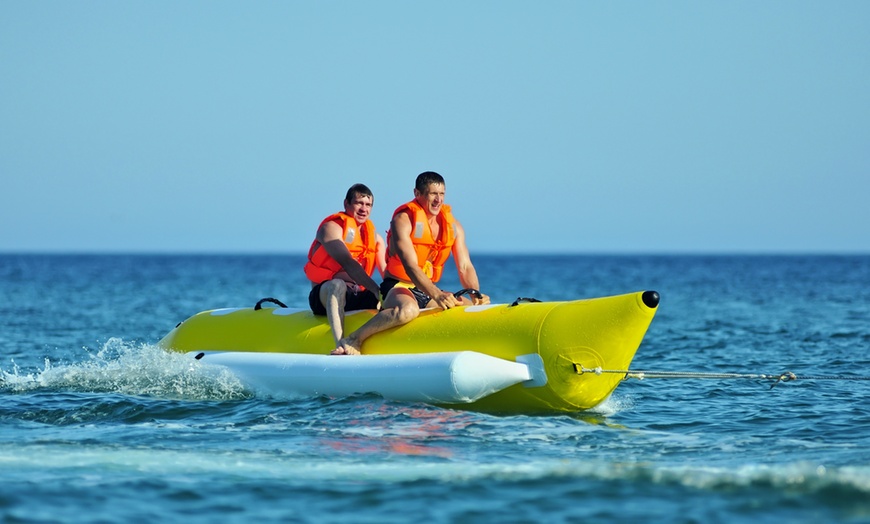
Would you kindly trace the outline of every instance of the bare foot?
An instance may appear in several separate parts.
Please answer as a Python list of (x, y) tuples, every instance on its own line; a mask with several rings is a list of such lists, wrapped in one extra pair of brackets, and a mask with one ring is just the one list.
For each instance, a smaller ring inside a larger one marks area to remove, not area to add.
[(344, 338), (339, 341), (338, 347), (329, 354), (334, 355), (361, 355), (361, 352), (357, 349), (355, 341), (353, 341), (347, 338)]

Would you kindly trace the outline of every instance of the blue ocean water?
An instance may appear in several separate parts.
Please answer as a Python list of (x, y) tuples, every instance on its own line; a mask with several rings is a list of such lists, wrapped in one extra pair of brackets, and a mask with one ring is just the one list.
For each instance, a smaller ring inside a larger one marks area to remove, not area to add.
[[(371, 395), (283, 400), (257, 397), (229, 374), (205, 373), (186, 359), (157, 350), (153, 345), (178, 322), (199, 311), (223, 306), (249, 306), (269, 295), (292, 305), (304, 305), (308, 291), (299, 256), (4, 255), (0, 262), (0, 522), (373, 522), (870, 522), (870, 381), (844, 379), (870, 377), (870, 256), (478, 256), (474, 259), (485, 291), (498, 303), (521, 297), (563, 300), (656, 289), (662, 303), (631, 368), (641, 370), (778, 374), (785, 371), (819, 378), (780, 383), (750, 379), (652, 379), (624, 381), (609, 400), (594, 410), (573, 415), (503, 417), (389, 401)], [(458, 288), (454, 274), (447, 274), (443, 287)]]

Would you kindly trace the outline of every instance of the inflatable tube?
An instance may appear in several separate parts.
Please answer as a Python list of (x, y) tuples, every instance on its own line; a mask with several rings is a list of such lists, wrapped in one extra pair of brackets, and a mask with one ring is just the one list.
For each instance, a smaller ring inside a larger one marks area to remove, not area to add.
[(225, 366), (253, 390), (280, 397), (317, 396), (345, 396), (358, 393), (376, 393), (387, 399), (437, 404), (470, 403), (515, 384), (533, 379), (528, 365), (504, 360), (475, 352), (465, 352), (431, 353), (415, 355), (372, 355), (361, 358), (337, 358), (333, 356), (304, 354), (224, 352), (202, 352), (196, 355), (197, 359), (207, 364)]
[[(581, 368), (628, 369), (657, 309), (659, 298), (657, 292), (647, 291), (615, 296), (560, 302), (517, 302), (510, 304), (459, 307), (444, 311), (435, 309), (424, 310), (417, 319), (405, 325), (374, 335), (363, 344), (363, 356), (327, 356), (335, 345), (325, 317), (314, 316), (310, 311), (287, 308), (239, 308), (204, 311), (182, 322), (158, 343), (164, 349), (182, 352), (223, 352), (240, 353), (234, 357), (239, 374), (245, 373), (242, 364), (260, 371), (248, 376), (251, 382), (262, 382), (263, 389), (283, 390), (282, 380), (291, 381), (290, 366), (280, 365), (267, 373), (258, 354), (285, 353), (323, 356), (324, 371), (308, 384), (310, 391), (331, 394), (385, 392), (388, 385), (372, 387), (379, 380), (400, 382), (412, 367), (403, 368), (387, 376), (373, 374), (362, 383), (340, 392), (327, 388), (347, 361), (381, 355), (406, 355), (412, 360), (427, 354), (475, 352), (510, 363), (527, 365), (531, 377), (480, 397), (453, 392), (459, 396), (429, 400), (434, 404), (495, 413), (530, 413), (573, 412), (594, 407), (608, 397), (623, 379), (619, 374), (577, 373)], [(376, 312), (367, 310), (346, 314), (347, 331), (357, 329)], [(407, 380), (389, 395), (408, 393), (409, 398), (419, 399)], [(485, 375), (490, 364), (479, 362), (464, 367)], [(445, 364), (441, 367), (448, 374), (450, 367)]]

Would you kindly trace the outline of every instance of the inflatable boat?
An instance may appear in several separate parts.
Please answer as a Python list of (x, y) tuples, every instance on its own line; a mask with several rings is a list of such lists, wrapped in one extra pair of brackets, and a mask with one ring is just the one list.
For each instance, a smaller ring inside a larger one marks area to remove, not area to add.
[[(330, 356), (335, 344), (325, 318), (312, 315), (311, 311), (289, 308), (274, 299), (263, 299), (253, 307), (218, 309), (201, 312), (178, 324), (157, 344), (167, 350), (186, 353), (202, 365), (225, 366), (253, 391), (280, 397), (377, 393), (385, 398), (500, 414), (525, 414), (579, 411), (592, 408), (607, 398), (623, 379), (619, 374), (591, 374), (590, 369), (628, 369), (658, 307), (659, 295), (654, 290), (615, 296), (571, 301), (544, 302), (519, 298), (514, 303), (424, 310), (410, 323), (372, 336), (363, 345), (361, 356)], [(371, 309), (346, 314), (346, 331), (355, 330), (376, 313)]]

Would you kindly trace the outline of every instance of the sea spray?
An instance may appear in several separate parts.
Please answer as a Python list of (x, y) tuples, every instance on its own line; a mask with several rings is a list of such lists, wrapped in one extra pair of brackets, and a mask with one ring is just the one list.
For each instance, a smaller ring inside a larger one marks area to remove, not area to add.
[(167, 352), (152, 344), (131, 344), (120, 338), (109, 338), (96, 353), (89, 352), (88, 359), (77, 363), (54, 363), (46, 358), (43, 369), (32, 372), (22, 371), (14, 362), (11, 371), (0, 371), (0, 387), (17, 392), (24, 392), (44, 389), (83, 392), (102, 392), (150, 396), (162, 398), (194, 400), (227, 400), (248, 398), (252, 395), (235, 376), (226, 370), (218, 367), (202, 365), (187, 355)]

